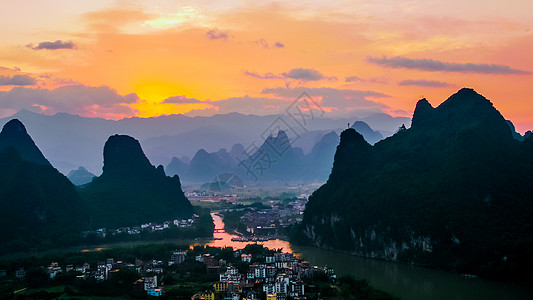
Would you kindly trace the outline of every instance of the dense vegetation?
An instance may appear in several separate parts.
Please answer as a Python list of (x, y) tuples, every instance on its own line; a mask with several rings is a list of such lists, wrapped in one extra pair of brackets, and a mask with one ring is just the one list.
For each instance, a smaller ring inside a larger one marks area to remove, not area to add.
[(310, 241), (317, 246), (337, 249), (363, 256), (424, 265), (500, 279), (513, 279), (525, 281), (533, 279), (533, 202), (533, 139), (531, 135), (522, 142), (513, 138), (513, 133), (505, 120), (486, 98), (469, 89), (462, 89), (435, 109), (423, 98), (417, 105), (410, 129), (401, 129), (393, 136), (371, 146), (355, 130), (349, 129), (343, 132), (335, 156), (333, 169), (328, 181), (310, 197), (302, 223), (293, 233), (304, 233), (307, 238), (299, 238), (300, 242)]
[(140, 234), (128, 234), (124, 232), (119, 234), (111, 235), (109, 234), (105, 237), (100, 237), (94, 232), (89, 233), (86, 237), (79, 236), (76, 240), (72, 241), (76, 243), (67, 246), (88, 245), (96, 245), (114, 243), (116, 242), (143, 241), (174, 240), (181, 239), (208, 238), (213, 237), (214, 224), (208, 209), (198, 207), (194, 207), (194, 213), (198, 214), (199, 216), (197, 223), (192, 226), (183, 228), (173, 226), (163, 230), (157, 231), (152, 231), (148, 229), (141, 230)]
[(33, 234), (29, 235), (21, 235), (6, 241), (0, 249), (0, 255), (10, 255), (16, 253), (15, 256), (22, 253), (37, 253), (50, 250), (53, 252), (59, 249), (77, 249), (81, 247), (93, 246), (123, 242), (141, 242), (175, 240), (182, 239), (209, 238), (213, 236), (214, 224), (208, 209), (195, 207), (194, 212), (200, 216), (198, 222), (192, 226), (184, 228), (174, 227), (159, 231), (152, 231), (148, 229), (143, 230), (138, 234), (132, 234), (122, 233), (113, 235), (108, 234), (105, 238), (97, 235), (96, 232), (91, 232), (85, 235), (80, 233), (80, 231), (72, 231), (75, 227), (65, 227), (64, 231), (52, 229), (48, 234), (41, 231), (37, 231)]

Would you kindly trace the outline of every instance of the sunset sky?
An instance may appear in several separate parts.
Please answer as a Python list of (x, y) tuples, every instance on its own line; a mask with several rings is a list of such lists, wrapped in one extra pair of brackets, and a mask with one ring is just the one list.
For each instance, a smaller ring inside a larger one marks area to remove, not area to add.
[(533, 128), (533, 0), (445, 0), (369, 0), (297, 1), (283, 2), (227, 0), (215, 1), (119, 1), (103, 0), (81, 1), (64, 0), (48, 1), (21, 0), (13, 1), (1, 0), (0, 27), (0, 117), (8, 116), (22, 109), (48, 114), (66, 112), (88, 117), (115, 119), (134, 116), (147, 117), (165, 114), (210, 115), (218, 113), (272, 114), (281, 112), (304, 90), (325, 109), (329, 117), (352, 117), (377, 112), (410, 117), (418, 99), (425, 96), (435, 107), (461, 87), (471, 87), (491, 100), (504, 116), (514, 122), (520, 133)]

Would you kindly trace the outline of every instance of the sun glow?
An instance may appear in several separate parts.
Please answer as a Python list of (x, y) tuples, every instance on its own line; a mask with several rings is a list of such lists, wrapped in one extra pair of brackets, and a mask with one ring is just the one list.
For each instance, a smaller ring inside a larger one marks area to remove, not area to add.
[(180, 84), (167, 82), (167, 83), (156, 81), (147, 81), (135, 85), (135, 92), (142, 101), (129, 106), (139, 111), (139, 117), (149, 117), (167, 114), (182, 114), (195, 109), (207, 109), (213, 107), (210, 103), (183, 103), (179, 104), (169, 103), (163, 103), (164, 100), (175, 95), (191, 94), (190, 90)]

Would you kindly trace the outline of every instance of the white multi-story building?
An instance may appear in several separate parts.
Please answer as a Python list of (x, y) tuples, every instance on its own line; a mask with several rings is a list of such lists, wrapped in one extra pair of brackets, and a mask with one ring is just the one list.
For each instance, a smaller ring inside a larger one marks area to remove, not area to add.
[(275, 285), (273, 284), (264, 284), (263, 286), (263, 290), (267, 295), (274, 294), (275, 292)]

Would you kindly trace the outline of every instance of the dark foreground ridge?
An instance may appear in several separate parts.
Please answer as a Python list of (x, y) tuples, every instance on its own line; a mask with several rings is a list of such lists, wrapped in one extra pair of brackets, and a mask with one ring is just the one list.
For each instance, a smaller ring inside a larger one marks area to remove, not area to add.
[(27, 132), (23, 124), (18, 120), (14, 119), (6, 123), (0, 134), (0, 235), (2, 242), (1, 252), (9, 251), (30, 250), (43, 240), (58, 240), (73, 232), (80, 230), (88, 221), (83, 212), (81, 199), (70, 181), (50, 165)]
[(335, 156), (333, 169), (328, 181), (310, 197), (299, 232), (304, 234), (310, 243), (320, 247), (336, 249), (360, 256), (434, 267), (470, 274), (474, 274), (501, 279), (533, 280), (533, 233), (533, 139), (530, 134), (521, 142), (515, 139), (508, 123), (488, 100), (471, 89), (462, 89), (434, 109), (426, 99), (419, 100), (413, 117), (411, 128), (400, 130), (393, 136), (371, 146), (353, 128), (343, 131)]

